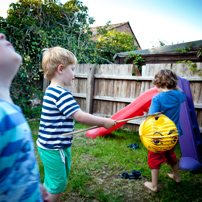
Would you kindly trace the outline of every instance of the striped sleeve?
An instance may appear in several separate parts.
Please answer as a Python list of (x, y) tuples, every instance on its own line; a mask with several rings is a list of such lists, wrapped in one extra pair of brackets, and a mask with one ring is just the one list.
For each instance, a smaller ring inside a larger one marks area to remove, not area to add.
[(56, 105), (60, 112), (62, 112), (62, 113), (67, 119), (70, 116), (78, 110), (80, 109), (79, 105), (77, 103), (70, 92), (66, 91), (61, 94), (60, 95), (57, 100)]
[[(6, 114), (4, 110), (0, 109), (0, 114), (1, 118), (0, 125), (0, 140), (1, 144), (0, 149), (0, 157), (1, 161), (0, 170), (0, 182), (2, 177), (7, 177), (6, 173), (7, 174), (8, 174), (10, 169), (13, 165), (14, 161), (15, 163), (17, 153), (20, 149), (22, 145), (23, 139), (22, 133), (20, 133), (16, 136), (15, 134), (18, 129), (17, 126), (23, 124), (24, 124), (24, 117), (21, 116), (21, 113), (11, 108), (9, 108), (8, 113), (10, 113), (11, 114)], [(1, 104), (6, 106), (3, 102)]]

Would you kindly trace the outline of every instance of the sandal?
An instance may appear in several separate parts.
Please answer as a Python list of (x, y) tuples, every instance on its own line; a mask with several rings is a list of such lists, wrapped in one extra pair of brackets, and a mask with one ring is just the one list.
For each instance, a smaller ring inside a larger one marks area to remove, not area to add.
[(128, 174), (128, 172), (123, 172), (121, 175), (122, 178), (127, 179), (135, 179), (134, 175), (132, 174)]
[(133, 170), (131, 171), (132, 175), (133, 173), (134, 179), (141, 179), (141, 172), (143, 171), (139, 171)]
[(132, 144), (127, 146), (128, 148), (132, 148), (133, 150), (139, 148), (139, 146), (135, 143)]

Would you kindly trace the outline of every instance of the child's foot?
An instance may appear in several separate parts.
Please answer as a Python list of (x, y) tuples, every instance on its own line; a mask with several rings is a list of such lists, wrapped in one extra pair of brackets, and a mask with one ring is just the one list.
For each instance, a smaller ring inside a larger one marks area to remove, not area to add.
[(180, 178), (177, 178), (173, 175), (175, 174), (172, 174), (168, 173), (167, 175), (176, 182), (179, 183), (181, 182)]
[(144, 185), (145, 187), (154, 192), (158, 192), (158, 191), (157, 187), (153, 187), (152, 183), (147, 181), (144, 183)]

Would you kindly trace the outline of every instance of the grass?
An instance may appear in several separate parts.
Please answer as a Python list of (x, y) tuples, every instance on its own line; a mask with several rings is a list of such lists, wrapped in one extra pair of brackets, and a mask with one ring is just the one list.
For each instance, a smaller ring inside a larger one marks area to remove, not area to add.
[[(147, 157), (148, 151), (142, 144), (138, 135), (134, 132), (121, 130), (120, 129), (115, 131), (110, 135), (93, 139), (87, 138), (84, 133), (75, 134), (73, 144), (71, 148), (72, 154), (72, 163), (71, 170), (66, 189), (62, 194), (62, 198), (61, 201), (90, 202), (117, 202), (152, 201), (164, 201), (162, 202), (178, 201), (189, 202), (202, 201), (202, 169), (194, 174), (188, 171), (179, 170), (182, 183), (177, 185), (174, 181), (167, 177), (167, 173), (172, 171), (167, 164), (162, 164), (159, 176), (159, 193), (154, 193), (144, 188), (143, 183), (147, 180), (151, 180), (150, 170), (147, 163)], [(142, 171), (141, 180), (130, 180), (121, 178), (120, 174), (125, 171), (131, 172), (134, 169), (138, 171)], [(38, 135), (39, 122), (32, 122), (30, 125), (33, 135), (34, 142), (37, 139)], [(44, 178), (43, 166), (37, 152), (36, 152), (42, 183)], [(139, 149), (133, 150), (126, 146), (133, 143), (139, 144)], [(177, 145), (175, 149), (177, 157), (179, 160), (181, 155), (179, 145)], [(87, 128), (81, 124), (76, 123), (75, 130)]]

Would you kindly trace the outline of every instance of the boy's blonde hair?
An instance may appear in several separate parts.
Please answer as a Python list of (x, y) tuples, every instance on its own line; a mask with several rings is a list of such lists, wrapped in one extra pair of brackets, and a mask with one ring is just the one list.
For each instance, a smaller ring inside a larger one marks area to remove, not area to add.
[(153, 83), (156, 85), (158, 85), (158, 87), (163, 88), (173, 89), (177, 87), (178, 81), (177, 75), (172, 71), (168, 69), (162, 69), (155, 75)]
[(48, 48), (44, 49), (44, 52), (42, 58), (42, 68), (44, 72), (44, 77), (50, 80), (52, 79), (55, 73), (57, 67), (61, 64), (65, 67), (66, 67), (71, 64), (77, 64), (77, 60), (74, 54), (68, 50), (57, 46), (58, 47)]

